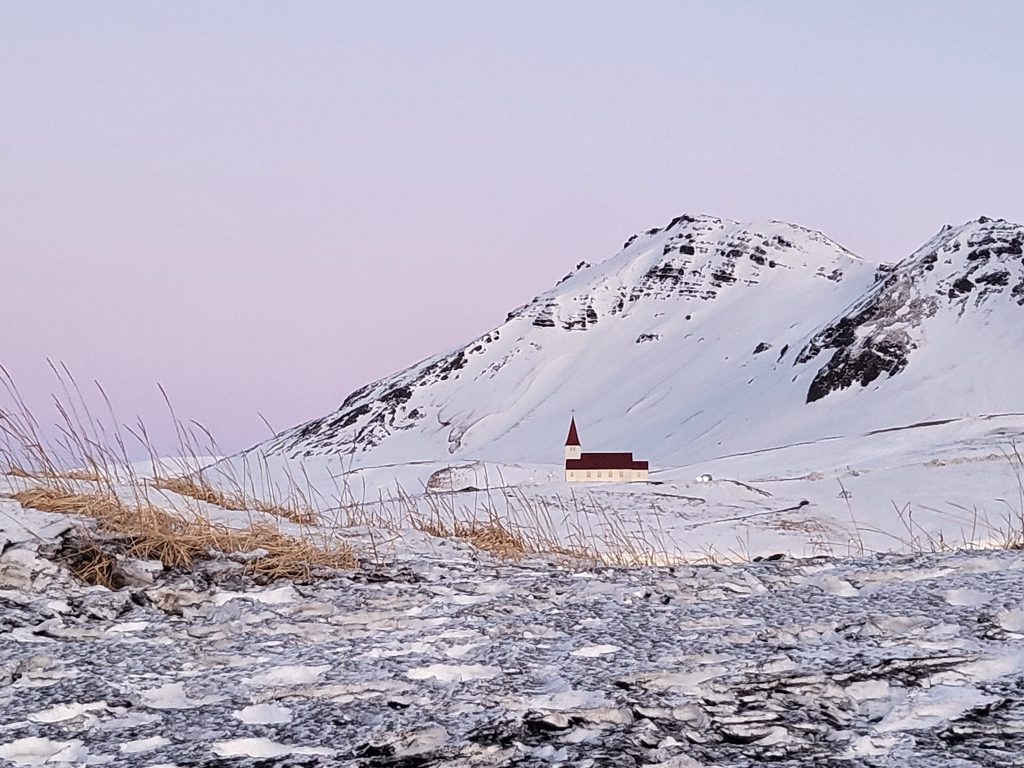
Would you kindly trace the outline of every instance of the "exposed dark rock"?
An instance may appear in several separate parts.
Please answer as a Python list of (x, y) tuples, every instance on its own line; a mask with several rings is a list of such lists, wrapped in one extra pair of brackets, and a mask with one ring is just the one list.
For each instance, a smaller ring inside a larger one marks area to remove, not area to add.
[(412, 395), (412, 391), (408, 386), (402, 385), (390, 390), (381, 396), (380, 400), (384, 403), (391, 405), (397, 405), (408, 401)]
[(877, 379), (883, 372), (892, 377), (906, 368), (908, 347), (907, 340), (903, 339), (891, 340), (885, 339), (874, 343), (866, 342), (855, 351), (848, 347), (837, 350), (833, 357), (816, 375), (812, 381), (806, 399), (807, 403), (814, 402), (837, 390), (846, 388), (855, 383), (866, 386)]
[(723, 270), (712, 272), (712, 280), (721, 283), (733, 283), (737, 280), (733, 275)]
[(896, 269), (896, 265), (886, 264), (881, 264), (877, 266), (875, 273), (875, 278), (876, 282), (886, 278)]
[[(983, 220), (984, 230), (945, 230), (930, 249), (894, 267), (881, 267), (875, 272), (879, 282), (849, 313), (839, 318), (816, 335), (799, 353), (794, 364), (807, 363), (826, 350), (835, 350), (832, 356), (815, 374), (808, 390), (807, 402), (813, 402), (836, 390), (859, 384), (864, 387), (884, 375), (895, 376), (907, 367), (909, 356), (919, 343), (916, 328), (945, 307), (955, 307), (961, 316), (967, 310), (968, 296), (974, 305), (979, 305), (1015, 281), (1014, 274), (1021, 276), (1020, 285), (1024, 285), (1024, 270), (1018, 259), (1024, 235), (1015, 224)], [(1010, 295), (1024, 305), (1024, 289), (1015, 286)]]
[(999, 271), (990, 273), (975, 278), (976, 283), (981, 284), (995, 286), (1005, 286), (1009, 284), (1010, 278), (1010, 273), (1004, 269)]
[(343, 412), (333, 419), (328, 425), (330, 429), (343, 429), (353, 425), (363, 416), (371, 412), (371, 407), (369, 403), (365, 403), (361, 405)]
[(950, 298), (952, 298), (959, 294), (963, 294), (968, 293), (974, 289), (974, 284), (968, 277), (963, 277), (956, 280), (951, 287), (949, 293)]
[(665, 229), (665, 231), (669, 231), (678, 225), (682, 223), (691, 223), (697, 221), (692, 217), (686, 214), (673, 218), (669, 223)]

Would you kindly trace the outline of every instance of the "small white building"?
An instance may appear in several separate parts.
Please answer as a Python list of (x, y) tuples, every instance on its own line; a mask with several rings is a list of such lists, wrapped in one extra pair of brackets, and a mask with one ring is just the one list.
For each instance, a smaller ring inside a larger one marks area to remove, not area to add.
[(571, 482), (639, 482), (648, 480), (649, 462), (634, 460), (632, 452), (608, 453), (581, 453), (581, 445), (574, 417), (573, 416), (565, 446), (565, 480)]

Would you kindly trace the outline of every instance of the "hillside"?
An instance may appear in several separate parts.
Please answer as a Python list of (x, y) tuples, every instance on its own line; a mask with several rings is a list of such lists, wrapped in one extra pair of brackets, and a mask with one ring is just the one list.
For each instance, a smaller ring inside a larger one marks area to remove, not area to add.
[(1024, 263), (1020, 257), (1024, 231), (1019, 225), (984, 219), (944, 229), (916, 252), (892, 265), (867, 263), (819, 233), (784, 223), (745, 224), (704, 216), (679, 216), (666, 226), (629, 238), (621, 252), (596, 266), (582, 263), (556, 286), (510, 313), (505, 323), (464, 345), (351, 393), (337, 411), (284, 432), (256, 450), (298, 458), (347, 453), (354, 467), (423, 460), (482, 459), (507, 462), (557, 462), (569, 413), (574, 410), (592, 445), (631, 449), (662, 466), (690, 464), (738, 452), (941, 419), (1024, 410), (1024, 395), (1003, 376), (1005, 355), (1024, 350)]

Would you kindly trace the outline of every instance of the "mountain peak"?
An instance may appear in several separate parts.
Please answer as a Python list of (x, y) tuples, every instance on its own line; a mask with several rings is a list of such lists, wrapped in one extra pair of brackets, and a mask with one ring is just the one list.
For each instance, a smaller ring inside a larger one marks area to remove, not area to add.
[(997, 361), (1024, 349), (1024, 261), (1021, 256), (1024, 232), (1018, 224), (983, 218), (943, 230), (905, 260), (876, 269), (818, 231), (783, 222), (743, 223), (711, 216), (684, 214), (630, 239), (619, 253), (595, 264), (567, 258), (578, 266), (555, 286), (509, 314), (505, 323), (472, 341), (355, 391), (336, 412), (282, 433), (256, 450), (299, 457), (347, 453), (357, 465), (443, 458), (557, 463), (565, 440), (564, 415), (576, 408), (595, 444), (628, 446), (661, 463), (688, 463), (708, 457), (943, 416), (954, 401), (958, 411), (991, 412), (1024, 406), (1005, 394)]

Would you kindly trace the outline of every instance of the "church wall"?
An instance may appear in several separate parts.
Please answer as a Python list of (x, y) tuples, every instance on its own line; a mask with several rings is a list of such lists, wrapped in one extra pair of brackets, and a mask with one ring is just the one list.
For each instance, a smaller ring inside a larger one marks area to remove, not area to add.
[(629, 482), (646, 481), (649, 473), (645, 470), (635, 470), (627, 469), (625, 470), (566, 470), (566, 481), (571, 482)]

